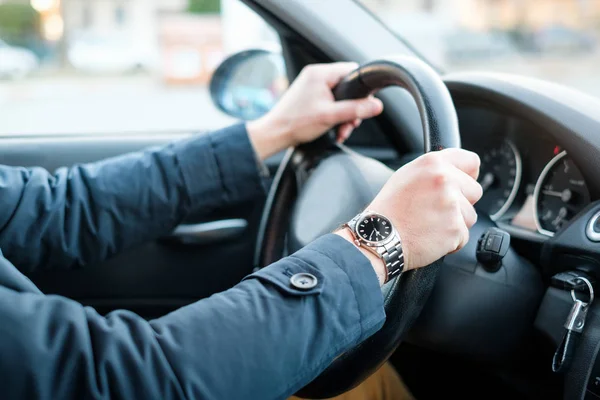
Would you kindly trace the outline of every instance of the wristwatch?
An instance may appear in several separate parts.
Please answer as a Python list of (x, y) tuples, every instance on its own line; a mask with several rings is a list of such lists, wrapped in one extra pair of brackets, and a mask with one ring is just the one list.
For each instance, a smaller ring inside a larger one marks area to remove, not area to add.
[(404, 260), (401, 240), (397, 231), (389, 219), (381, 214), (369, 210), (365, 210), (343, 225), (349, 229), (353, 237), (356, 246), (365, 248), (381, 258), (385, 265), (386, 269), (386, 282), (399, 275), (404, 271)]

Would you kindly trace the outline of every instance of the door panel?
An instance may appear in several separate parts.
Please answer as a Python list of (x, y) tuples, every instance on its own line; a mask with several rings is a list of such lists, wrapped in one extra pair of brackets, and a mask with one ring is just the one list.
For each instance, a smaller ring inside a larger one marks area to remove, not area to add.
[(260, 201), (255, 202), (241, 205), (237, 210), (228, 210), (219, 215), (213, 215), (214, 220), (236, 218), (248, 221), (248, 225), (241, 235), (227, 240), (214, 241), (207, 245), (202, 243), (186, 244), (171, 240), (159, 240), (141, 245), (126, 251), (101, 264), (76, 270), (42, 271), (34, 275), (33, 279), (45, 293), (59, 293), (95, 307), (102, 313), (118, 308), (126, 308), (148, 317), (156, 316), (195, 300), (229, 288), (237, 283), (252, 270), (251, 262), (254, 249), (254, 242), (262, 205)]
[(170, 142), (192, 136), (188, 133), (160, 133), (156, 134), (104, 135), (61, 135), (20, 136), (8, 137), (4, 136), (0, 138), (0, 161), (3, 165), (24, 166), (40, 166), (45, 168), (49, 171), (54, 171), (59, 167), (96, 161), (153, 146), (160, 146)]

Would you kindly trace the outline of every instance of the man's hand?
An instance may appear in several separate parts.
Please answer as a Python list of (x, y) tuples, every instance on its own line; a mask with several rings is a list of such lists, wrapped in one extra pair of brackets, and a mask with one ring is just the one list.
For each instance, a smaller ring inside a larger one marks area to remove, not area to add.
[[(469, 241), (469, 228), (475, 224), (477, 216), (473, 206), (482, 196), (482, 189), (477, 180), (480, 164), (479, 156), (472, 152), (460, 149), (446, 149), (441, 151), (427, 153), (396, 171), (373, 201), (368, 208), (387, 216), (396, 227), (403, 245), (405, 270), (409, 270), (426, 266), (446, 255), (462, 248)], [(371, 260), (381, 283), (385, 277), (383, 262), (366, 250), (362, 251)], [(348, 233), (341, 230), (336, 233), (351, 241)]]
[(259, 156), (264, 159), (288, 147), (312, 141), (336, 125), (341, 125), (338, 131), (338, 141), (344, 141), (349, 137), (353, 129), (359, 126), (363, 119), (374, 117), (382, 112), (383, 106), (381, 101), (373, 97), (355, 100), (335, 101), (332, 91), (339, 81), (359, 66), (355, 63), (340, 62), (340, 63), (310, 65), (304, 68), (285, 94), (271, 111), (259, 119), (248, 123), (247, 127), (252, 142)]

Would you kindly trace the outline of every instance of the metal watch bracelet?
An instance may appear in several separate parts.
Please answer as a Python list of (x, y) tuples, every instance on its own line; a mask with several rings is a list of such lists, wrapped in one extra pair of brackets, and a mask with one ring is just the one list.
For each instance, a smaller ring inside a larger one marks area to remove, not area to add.
[(355, 231), (356, 223), (364, 213), (360, 213), (347, 223), (343, 224), (342, 227), (346, 227), (350, 232), (356, 246), (364, 248), (377, 256), (383, 261), (386, 271), (386, 282), (401, 274), (404, 269), (404, 259), (401, 241), (396, 229), (390, 238), (390, 239), (381, 244), (375, 245), (370, 245), (366, 243), (358, 237)]

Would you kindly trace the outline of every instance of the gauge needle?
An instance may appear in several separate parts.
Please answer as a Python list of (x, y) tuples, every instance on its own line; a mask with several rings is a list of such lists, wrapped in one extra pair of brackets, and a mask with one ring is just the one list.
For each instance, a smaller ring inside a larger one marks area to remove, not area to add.
[(557, 216), (552, 222), (553, 225), (557, 225), (566, 217), (568, 212), (566, 208), (565, 207), (561, 207), (559, 211)]
[(557, 197), (562, 197), (562, 192), (560, 192), (549, 190), (544, 190), (542, 193), (545, 195)]
[(484, 175), (480, 184), (482, 188), (483, 192), (484, 192), (493, 184), (495, 179), (494, 175), (490, 172), (489, 172)]
[(566, 189), (561, 192), (558, 192), (549, 190), (543, 191), (543, 194), (558, 197), (565, 203), (569, 203), (572, 199), (573, 197), (573, 193), (570, 189)]
[(375, 232), (376, 231), (372, 231), (370, 235), (369, 236), (369, 240), (372, 240), (372, 237)]

